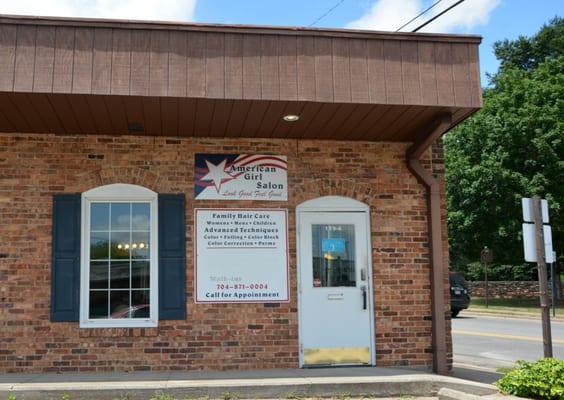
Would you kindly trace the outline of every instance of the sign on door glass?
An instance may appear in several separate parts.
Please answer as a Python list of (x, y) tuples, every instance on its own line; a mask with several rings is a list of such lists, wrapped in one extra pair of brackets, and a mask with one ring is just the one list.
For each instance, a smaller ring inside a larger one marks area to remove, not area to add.
[(354, 228), (354, 224), (313, 224), (312, 229), (313, 287), (352, 287), (356, 286), (355, 244)]

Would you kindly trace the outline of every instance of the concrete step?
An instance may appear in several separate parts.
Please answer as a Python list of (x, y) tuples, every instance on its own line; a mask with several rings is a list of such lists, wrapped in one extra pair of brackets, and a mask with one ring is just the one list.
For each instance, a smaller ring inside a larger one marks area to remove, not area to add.
[(365, 396), (377, 397), (424, 396), (435, 396), (442, 387), (477, 395), (492, 394), (498, 392), (494, 386), (446, 376), (442, 376), (419, 370), (371, 367), (363, 368), (335, 368), (245, 371), (211, 372), (151, 372), (119, 373), (5, 374), (0, 377), (0, 398), (7, 398), (9, 392), (15, 395), (17, 400), (58, 400), (67, 394), (71, 400), (107, 400), (123, 399), (132, 400), (147, 400), (156, 393), (168, 394), (179, 399), (191, 398), (254, 399), (261, 398), (294, 399), (310, 397), (334, 397), (339, 398)]

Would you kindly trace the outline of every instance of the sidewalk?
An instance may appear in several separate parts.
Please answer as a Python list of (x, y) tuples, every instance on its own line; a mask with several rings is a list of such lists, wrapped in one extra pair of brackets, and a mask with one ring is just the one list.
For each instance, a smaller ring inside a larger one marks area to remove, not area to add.
[(179, 399), (203, 397), (229, 399), (269, 398), (274, 399), (295, 399), (305, 397), (327, 397), (344, 398), (354, 396), (385, 397), (416, 396), (436, 396), (439, 389), (444, 387), (473, 394), (482, 395), (492, 394), (497, 392), (494, 386), (451, 377), (435, 375), (426, 370), (404, 369), (372, 367), (356, 367), (352, 368), (329, 368), (215, 372), (147, 372), (125, 373), (78, 373), (8, 374), (0, 375), (0, 398), (5, 399), (10, 392), (19, 400), (59, 399), (66, 394), (72, 400), (139, 399), (147, 400), (156, 393), (168, 394)]

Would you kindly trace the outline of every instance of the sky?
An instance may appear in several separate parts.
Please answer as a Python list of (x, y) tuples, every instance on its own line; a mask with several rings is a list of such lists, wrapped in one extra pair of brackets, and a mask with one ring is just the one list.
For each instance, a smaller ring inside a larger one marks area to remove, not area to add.
[[(0, 14), (13, 14), (110, 18), (212, 23), (305, 26), (325, 28), (343, 28), (394, 31), (438, 0), (0, 0)], [(541, 26), (555, 16), (564, 16), (564, 0), (466, 0), (458, 6), (423, 28), (421, 32), (474, 34), (482, 35), (483, 40), (480, 50), (480, 63), (483, 87), (488, 84), (487, 73), (495, 73), (499, 65), (493, 53), (493, 42), (505, 39), (515, 39), (521, 35), (530, 36), (537, 32)], [(428, 12), (401, 30), (410, 31), (454, 3), (458, 0), (442, 0)]]

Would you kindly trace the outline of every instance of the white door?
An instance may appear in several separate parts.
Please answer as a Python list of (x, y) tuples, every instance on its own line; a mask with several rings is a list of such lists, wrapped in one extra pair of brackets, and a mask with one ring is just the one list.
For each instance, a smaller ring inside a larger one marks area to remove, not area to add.
[(300, 365), (304, 366), (327, 365), (374, 365), (374, 332), (373, 325), (371, 276), (370, 272), (368, 212), (316, 212), (304, 211), (298, 213), (299, 272)]

